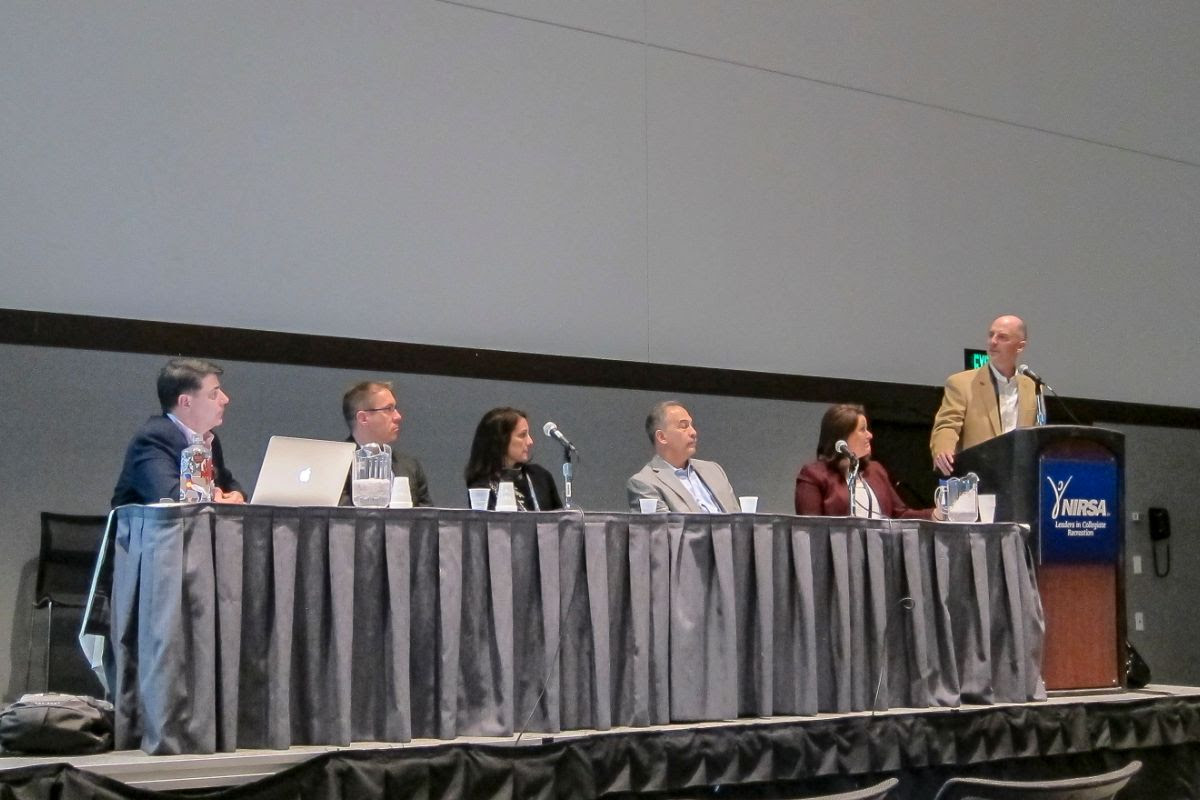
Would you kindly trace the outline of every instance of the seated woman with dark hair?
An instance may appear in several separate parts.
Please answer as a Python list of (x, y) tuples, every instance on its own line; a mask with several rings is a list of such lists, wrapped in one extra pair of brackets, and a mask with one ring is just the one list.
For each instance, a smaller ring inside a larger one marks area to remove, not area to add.
[(472, 443), (469, 460), (464, 473), (467, 488), (487, 488), (491, 490), (488, 507), (495, 508), (499, 483), (513, 482), (518, 510), (560, 510), (563, 504), (551, 473), (542, 467), (529, 462), (533, 442), (526, 413), (508, 406), (489, 410), (478, 423)]
[[(840, 404), (829, 407), (822, 419), (817, 449), (817, 460), (804, 466), (797, 475), (795, 493), (795, 510), (798, 515), (823, 516), (849, 516), (879, 518), (934, 518), (935, 509), (909, 509), (896, 492), (886, 470), (878, 463), (871, 460), (871, 441), (873, 436), (868, 427), (864, 409), (861, 405)], [(835, 450), (839, 440), (845, 441), (850, 451), (860, 461), (852, 512), (848, 482), (851, 464), (850, 457)]]

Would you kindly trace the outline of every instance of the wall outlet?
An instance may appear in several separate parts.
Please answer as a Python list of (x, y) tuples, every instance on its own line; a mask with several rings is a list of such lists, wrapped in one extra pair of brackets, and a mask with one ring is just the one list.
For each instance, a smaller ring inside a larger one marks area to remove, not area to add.
[(1131, 521), (1136, 523), (1142, 521), (1142, 513), (1139, 511), (1133, 511), (1131, 514)]
[(1140, 555), (1134, 555), (1132, 558), (1132, 569), (1134, 574), (1138, 575), (1142, 573), (1142, 560)]
[(1145, 631), (1144, 617), (1144, 613), (1139, 611), (1134, 613), (1134, 626), (1136, 631)]

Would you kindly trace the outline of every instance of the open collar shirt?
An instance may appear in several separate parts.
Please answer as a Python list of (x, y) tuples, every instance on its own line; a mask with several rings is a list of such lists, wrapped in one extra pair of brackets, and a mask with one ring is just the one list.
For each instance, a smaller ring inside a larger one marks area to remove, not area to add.
[(991, 371), (996, 392), (1002, 433), (1014, 430), (1017, 426), (1018, 412), (1018, 376), (1016, 371), (1011, 378), (1006, 378), (997, 371), (994, 366), (988, 364)]
[(675, 476), (692, 495), (699, 506), (709, 513), (721, 513), (723, 509), (711, 491), (694, 469), (690, 461), (684, 468), (675, 468)]

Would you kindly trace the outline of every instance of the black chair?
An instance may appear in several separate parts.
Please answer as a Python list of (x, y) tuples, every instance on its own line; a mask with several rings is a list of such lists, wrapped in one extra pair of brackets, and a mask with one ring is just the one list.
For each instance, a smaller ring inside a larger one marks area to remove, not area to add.
[(859, 789), (833, 794), (813, 795), (806, 795), (801, 798), (795, 798), (795, 800), (880, 800), (886, 797), (892, 788), (896, 786), (899, 781), (895, 778), (889, 778), (875, 785)]
[[(28, 691), (34, 637), (32, 627), (33, 608), (46, 608), (47, 614), (45, 648), (45, 691), (51, 690), (51, 649), (55, 607), (83, 610), (86, 606), (98, 555), (107, 523), (107, 516), (73, 515), (41, 512), (41, 542), (34, 591), (35, 597), (29, 613), (29, 648), (27, 653), (26, 686)], [(83, 653), (76, 647), (81, 662)]]
[(1095, 776), (1056, 780), (1034, 781), (1015, 781), (974, 778), (952, 778), (943, 785), (934, 800), (1107, 800), (1114, 797), (1141, 767), (1141, 762), (1136, 760), (1121, 769)]

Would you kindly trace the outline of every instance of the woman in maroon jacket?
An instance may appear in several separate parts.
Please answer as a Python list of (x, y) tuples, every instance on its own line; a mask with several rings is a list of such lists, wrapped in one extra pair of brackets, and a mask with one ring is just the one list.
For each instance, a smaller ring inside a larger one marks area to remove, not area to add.
[[(839, 404), (830, 407), (823, 416), (817, 448), (817, 460), (804, 466), (797, 475), (795, 493), (795, 510), (798, 515), (823, 516), (850, 516), (880, 518), (935, 518), (934, 509), (909, 509), (896, 492), (886, 470), (878, 463), (871, 460), (871, 441), (874, 435), (869, 431), (864, 409), (861, 405)], [(850, 457), (836, 451), (838, 442), (843, 440), (859, 462), (854, 508), (851, 513), (848, 483), (851, 461)]]

